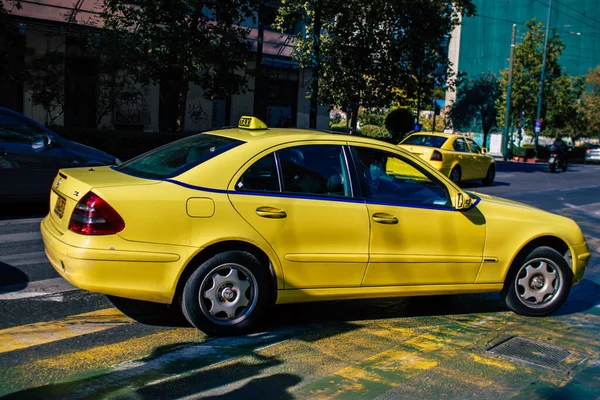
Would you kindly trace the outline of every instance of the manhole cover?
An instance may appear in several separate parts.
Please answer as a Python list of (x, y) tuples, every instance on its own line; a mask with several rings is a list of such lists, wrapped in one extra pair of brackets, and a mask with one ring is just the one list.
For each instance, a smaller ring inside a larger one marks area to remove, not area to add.
[(575, 361), (572, 353), (560, 347), (538, 342), (527, 338), (519, 337), (512, 337), (486, 350), (488, 352), (533, 364), (546, 368), (554, 370), (562, 371), (566, 369)]

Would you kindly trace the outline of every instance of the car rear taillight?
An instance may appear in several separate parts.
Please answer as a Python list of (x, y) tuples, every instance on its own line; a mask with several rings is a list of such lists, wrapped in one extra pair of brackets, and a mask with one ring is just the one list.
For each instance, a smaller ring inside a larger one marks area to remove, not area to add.
[(436, 150), (435, 149), (432, 153), (430, 160), (433, 161), (442, 161), (442, 153)]
[(587, 154), (591, 153), (591, 150), (590, 149), (586, 149), (586, 153), (589, 153)]
[(119, 214), (105, 201), (101, 197), (89, 191), (78, 203), (74, 209), (70, 220), (68, 229), (79, 234), (90, 235), (106, 235), (115, 234), (121, 231), (125, 228), (125, 223)]

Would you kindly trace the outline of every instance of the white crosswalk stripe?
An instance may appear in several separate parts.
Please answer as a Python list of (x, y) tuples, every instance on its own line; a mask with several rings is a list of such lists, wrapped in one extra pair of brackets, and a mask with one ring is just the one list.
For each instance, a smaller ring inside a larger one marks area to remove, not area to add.
[(24, 241), (41, 240), (41, 234), (38, 230), (34, 232), (16, 233), (12, 234), (8, 234), (0, 235), (0, 244), (12, 243), (16, 243)]
[(53, 279), (50, 279), (6, 286), (0, 286), (0, 300), (15, 300), (39, 297), (63, 293), (80, 289), (78, 289), (70, 284), (62, 278), (57, 278)]
[(48, 262), (47, 256), (44, 251), (40, 251), (42, 252), (38, 252), (23, 254), (17, 254), (6, 256), (0, 256), (0, 263), (4, 263), (15, 267), (18, 266), (29, 265), (43, 263)]
[(16, 219), (0, 220), (0, 226), (12, 225), (27, 224), (34, 224), (38, 223), (39, 224), (41, 222), (42, 218), (29, 218), (27, 219)]

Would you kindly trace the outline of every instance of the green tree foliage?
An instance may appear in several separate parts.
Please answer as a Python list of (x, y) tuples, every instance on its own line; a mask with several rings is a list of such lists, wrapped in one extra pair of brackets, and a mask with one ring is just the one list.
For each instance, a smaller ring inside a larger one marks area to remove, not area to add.
[(583, 118), (580, 134), (590, 137), (600, 138), (600, 66), (590, 71), (589, 71), (585, 79), (585, 91), (581, 94), (581, 99), (577, 106), (578, 111)]
[[(361, 106), (367, 108), (387, 106), (394, 100), (397, 93), (404, 93), (408, 96), (422, 97), (425, 90), (445, 82), (448, 64), (445, 49), (448, 35), (457, 23), (459, 12), (469, 16), (475, 10), (471, 0), (450, 1), (438, 0), (396, 0), (392, 1), (376, 0), (283, 0), (277, 20), (281, 26), (292, 15), (300, 15), (307, 29), (296, 37), (295, 57), (303, 67), (312, 67), (317, 61), (320, 66), (319, 89), (319, 103), (331, 104), (352, 110), (352, 127), (357, 125), (358, 111)], [(316, 36), (313, 31), (316, 9), (321, 17), (322, 30)], [(321, 58), (315, 61), (314, 41), (319, 41)]]
[(250, 44), (246, 39), (249, 30), (239, 25), (243, 20), (254, 16), (259, 2), (255, 0), (162, 0), (142, 2), (140, 6), (132, 6), (130, 0), (104, 0), (105, 7), (101, 16), (103, 24), (108, 30), (130, 36), (132, 45), (123, 48), (135, 66), (136, 80), (141, 83), (159, 82), (163, 85), (173, 88), (177, 95), (177, 127), (182, 130), (185, 116), (186, 99), (190, 83), (198, 84), (204, 91), (206, 97), (224, 96), (245, 91), (247, 87), (247, 63)]
[(475, 119), (481, 125), (484, 146), (487, 146), (487, 141), (489, 133), (496, 124), (497, 114), (496, 102), (502, 95), (500, 82), (495, 74), (488, 72), (473, 78), (465, 76), (460, 76), (457, 81), (456, 98), (450, 109), (450, 116), (454, 128), (460, 131), (468, 131)]
[(392, 135), (388, 131), (388, 130), (380, 126), (376, 125), (364, 125), (360, 127), (360, 133), (364, 136), (386, 141), (390, 141), (392, 139)]
[(386, 115), (384, 121), (385, 128), (391, 133), (393, 142), (397, 143), (413, 129), (414, 125), (414, 114), (410, 110), (405, 108), (395, 107), (390, 110)]
[[(565, 75), (558, 61), (565, 47), (555, 29), (548, 39), (546, 65), (543, 86), (543, 91), (541, 115), (544, 134), (551, 134), (556, 130), (571, 132), (581, 125), (581, 118), (577, 110), (577, 100), (582, 92), (583, 82), (581, 78), (573, 78)], [(532, 133), (537, 113), (538, 96), (543, 56), (543, 49), (545, 33), (543, 23), (533, 19), (525, 23), (527, 31), (523, 40), (515, 46), (510, 118), (514, 121), (518, 121), (520, 112), (524, 112), (525, 127)], [(497, 116), (499, 125), (504, 125), (506, 90), (508, 78), (508, 69), (501, 71), (501, 86), (502, 94), (497, 103)]]

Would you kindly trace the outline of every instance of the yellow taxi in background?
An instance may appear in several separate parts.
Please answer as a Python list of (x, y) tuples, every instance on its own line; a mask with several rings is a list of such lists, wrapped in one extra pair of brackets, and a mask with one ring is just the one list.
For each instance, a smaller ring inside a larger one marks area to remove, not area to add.
[(496, 171), (495, 162), (485, 149), (481, 149), (473, 140), (463, 135), (421, 132), (410, 135), (398, 145), (428, 162), (443, 174), (448, 177), (456, 184), (468, 180), (481, 180), (483, 184), (487, 186), (493, 183)]
[(364, 298), (486, 292), (499, 292), (512, 310), (525, 315), (544, 315), (553, 312), (565, 301), (572, 285), (581, 281), (590, 255), (584, 236), (575, 221), (518, 203), (462, 190), (429, 163), (396, 146), (373, 139), (297, 129), (270, 129), (254, 117), (242, 117), (238, 127), (194, 135), (171, 143), (116, 166), (61, 169), (52, 184), (50, 212), (40, 223), (46, 253), (55, 270), (78, 288), (124, 298), (178, 306), (191, 324), (210, 334), (233, 334), (249, 330), (273, 304)]

